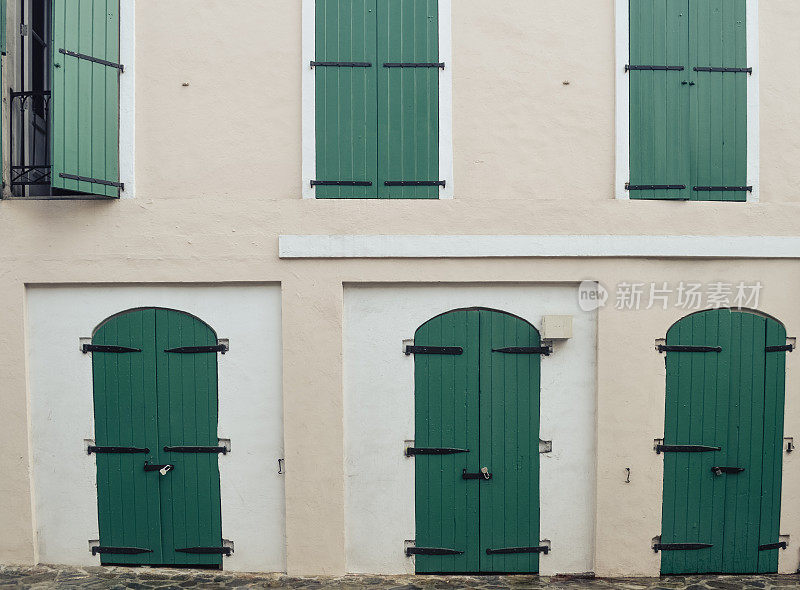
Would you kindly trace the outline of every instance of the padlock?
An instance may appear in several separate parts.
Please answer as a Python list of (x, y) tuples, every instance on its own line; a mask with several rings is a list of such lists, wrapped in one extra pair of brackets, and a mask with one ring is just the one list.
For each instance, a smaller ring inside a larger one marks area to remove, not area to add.
[(489, 480), (490, 478), (490, 474), (488, 468), (489, 467), (483, 467), (481, 468), (481, 472), (483, 475), (484, 479)]
[(173, 469), (174, 465), (167, 464), (162, 467), (159, 471), (159, 473), (163, 476)]

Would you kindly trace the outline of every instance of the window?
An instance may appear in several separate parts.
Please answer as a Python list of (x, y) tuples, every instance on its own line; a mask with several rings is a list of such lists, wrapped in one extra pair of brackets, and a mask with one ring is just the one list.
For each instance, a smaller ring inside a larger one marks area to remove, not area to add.
[(120, 181), (119, 158), (119, 87), (123, 66), (120, 62), (120, 32), (119, 3), (112, 0), (15, 0), (19, 39), (14, 43), (16, 72), (11, 72), (10, 113), (10, 165), (8, 183), (11, 194), (17, 197), (75, 197), (86, 196), (117, 197), (124, 186)]
[(628, 127), (627, 145), (617, 145), (624, 152), (617, 158), (629, 168), (618, 172), (618, 181), (622, 173), (626, 196), (632, 199), (711, 201), (752, 201), (757, 177), (756, 159), (753, 152), (757, 140), (755, 84), (752, 57), (754, 31), (749, 30), (753, 23), (754, 0), (623, 0), (628, 36), (624, 67), (619, 75), (625, 78), (618, 92), (627, 93), (628, 113), (617, 112)]
[(451, 146), (442, 144), (441, 138), (449, 136), (449, 116), (442, 117), (443, 89), (449, 88), (449, 63), (445, 62), (441, 32), (444, 22), (449, 26), (449, 0), (305, 0), (313, 4), (313, 15), (307, 15), (307, 26), (313, 17), (313, 53), (309, 56), (310, 75), (305, 92), (313, 88), (313, 164), (304, 162), (308, 185), (304, 195), (319, 198), (398, 198), (435, 199), (447, 196), (451, 175)]

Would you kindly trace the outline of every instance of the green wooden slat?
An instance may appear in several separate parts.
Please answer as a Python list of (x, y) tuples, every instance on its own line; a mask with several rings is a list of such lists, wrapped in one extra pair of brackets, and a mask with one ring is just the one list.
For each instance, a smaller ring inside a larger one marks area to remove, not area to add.
[(383, 63), (439, 63), (438, 36), (438, 0), (383, 0), (378, 7), (378, 154), (378, 195), (382, 198), (404, 198), (437, 199), (441, 188), (437, 186), (385, 186), (383, 181), (440, 181), (438, 166), (438, 98), (440, 70), (436, 68), (384, 68)]
[[(762, 490), (761, 495), (759, 544), (778, 543), (780, 532), (780, 517), (783, 445), (783, 429), (786, 352), (766, 352), (765, 375), (764, 435)], [(783, 345), (786, 341), (786, 332), (784, 327), (774, 320), (768, 318), (765, 323), (766, 345), (771, 346)], [(777, 573), (779, 549), (764, 551), (760, 551), (758, 557), (758, 573)]]
[(93, 344), (112, 344), (142, 349), (141, 353), (120, 354), (92, 353), (95, 424), (95, 443), (100, 446), (130, 446), (151, 448), (151, 454), (97, 454), (98, 519), (100, 530), (100, 544), (104, 546), (125, 546), (149, 548), (154, 552), (136, 555), (101, 554), (101, 563), (144, 564), (157, 564), (161, 562), (161, 537), (158, 480), (142, 470), (145, 460), (154, 461), (159, 440), (154, 427), (157, 416), (155, 389), (152, 378), (155, 374), (154, 332), (155, 326), (153, 310), (139, 310), (114, 317), (102, 325), (93, 336)]
[[(691, 70), (691, 80), (697, 84), (692, 88), (691, 175), (691, 186), (747, 186), (747, 73), (695, 72)], [(691, 4), (689, 64), (693, 67), (748, 67), (746, 49), (746, 0), (694, 0)], [(692, 192), (693, 200), (746, 201), (746, 191), (720, 191)]]
[[(0, 0), (0, 51), (4, 56), (6, 53), (6, 38), (7, 16), (7, 5), (6, 0)], [(2, 65), (0, 62), (0, 69)]]
[[(165, 353), (165, 349), (188, 346), (215, 345), (218, 339), (212, 329), (198, 319), (190, 315), (168, 310), (157, 310), (157, 342), (159, 425), (163, 446), (217, 446), (217, 374), (216, 355), (212, 353), (188, 354)], [(174, 464), (176, 468), (161, 480), (161, 500), (164, 535), (164, 563), (181, 565), (220, 565), (223, 558), (219, 555), (201, 555), (176, 552), (175, 549), (190, 547), (220, 547), (222, 542), (219, 490), (218, 455), (162, 452), (162, 462)]]
[(114, 197), (120, 195), (117, 187), (62, 178), (61, 173), (113, 182), (119, 182), (119, 69), (58, 53), (63, 49), (114, 62), (119, 64), (119, 0), (53, 0), (52, 84), (51, 111), (52, 187), (98, 195)]
[[(630, 89), (630, 185), (686, 185), (687, 189), (635, 190), (630, 192), (631, 199), (690, 199), (688, 152), (685, 148), (689, 135), (689, 88), (681, 83), (687, 79), (687, 71), (667, 71), (632, 71), (628, 73)], [(688, 0), (668, 0), (656, 3), (651, 0), (630, 0), (630, 65), (655, 65), (688, 66)]]
[(316, 36), (315, 61), (369, 62), (373, 66), (368, 68), (330, 67), (315, 68), (316, 90), (316, 180), (339, 181), (371, 181), (373, 186), (365, 187), (316, 186), (316, 198), (377, 198), (377, 69), (376, 58), (377, 0), (317, 0), (316, 5)]

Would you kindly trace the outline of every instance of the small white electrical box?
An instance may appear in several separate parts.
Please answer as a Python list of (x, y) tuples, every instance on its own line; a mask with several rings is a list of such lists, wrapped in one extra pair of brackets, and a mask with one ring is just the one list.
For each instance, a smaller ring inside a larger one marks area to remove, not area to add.
[(547, 340), (560, 339), (568, 339), (572, 338), (573, 332), (573, 316), (569, 315), (545, 315), (542, 320), (542, 338)]

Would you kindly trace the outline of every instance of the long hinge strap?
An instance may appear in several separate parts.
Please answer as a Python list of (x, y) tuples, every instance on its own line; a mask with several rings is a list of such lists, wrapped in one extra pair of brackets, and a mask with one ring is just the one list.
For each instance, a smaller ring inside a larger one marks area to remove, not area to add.
[(493, 549), (487, 548), (486, 553), (487, 555), (502, 554), (512, 554), (535, 553), (541, 553), (548, 554), (551, 548), (547, 546), (535, 546), (533, 547), (513, 547)]
[(136, 453), (150, 453), (150, 449), (148, 448), (129, 447), (115, 446), (98, 446), (90, 445), (87, 449), (87, 454), (97, 453), (100, 454), (113, 454)]
[(727, 67), (694, 67), (693, 70), (697, 72), (716, 72), (739, 73), (745, 73), (752, 74), (752, 67), (745, 68)]
[(407, 447), (405, 452), (406, 456), (425, 455), (448, 455), (462, 453), (468, 453), (469, 449), (453, 448), (411, 447)]
[(680, 71), (684, 70), (684, 66), (658, 65), (625, 65), (625, 71), (645, 70), (652, 71)]
[(373, 66), (370, 62), (359, 62), (337, 61), (311, 61), (310, 64), (312, 68), (317, 67), (348, 67), (365, 68)]
[(722, 347), (718, 346), (705, 346), (683, 345), (658, 345), (658, 352), (690, 352), (705, 353), (714, 352), (718, 353), (722, 351)]
[(765, 352), (780, 352), (785, 351), (792, 352), (794, 349), (794, 345), (790, 344), (782, 345), (766, 346), (765, 348)]
[(186, 548), (176, 548), (175, 551), (183, 553), (204, 555), (219, 554), (227, 556), (230, 556), (233, 552), (231, 547), (190, 547)]
[(341, 181), (319, 180), (311, 180), (310, 183), (311, 187), (318, 186), (372, 186), (372, 181)]
[(185, 354), (202, 353), (215, 353), (219, 352), (225, 354), (228, 350), (228, 346), (222, 344), (217, 345), (203, 346), (194, 346), (180, 347), (168, 349), (165, 349), (164, 352), (169, 353)]
[(680, 184), (663, 184), (659, 185), (655, 184), (651, 185), (634, 185), (627, 183), (625, 185), (625, 190), (631, 191), (648, 190), (681, 190), (686, 188), (686, 185)]
[(386, 186), (440, 186), (444, 188), (446, 187), (446, 180), (439, 180), (437, 181), (385, 181), (384, 184)]
[(413, 354), (428, 354), (451, 355), (459, 355), (463, 354), (463, 347), (431, 346), (406, 346), (405, 351), (404, 351), (407, 356)]
[(695, 550), (713, 547), (713, 544), (701, 543), (655, 543), (653, 547), (654, 552), (663, 551), (690, 550)]
[(407, 557), (414, 555), (436, 555), (441, 556), (456, 555), (460, 555), (464, 553), (464, 551), (457, 550), (446, 548), (420, 547), (407, 547), (405, 553)]
[(772, 550), (777, 549), (781, 549), (785, 550), (787, 547), (787, 542), (783, 541), (782, 542), (772, 543), (767, 544), (759, 545), (759, 551)]
[(141, 352), (141, 349), (122, 346), (110, 345), (105, 345), (83, 344), (82, 351), (85, 354), (90, 352), (113, 353), (128, 353)]
[(115, 68), (124, 73), (124, 66), (121, 64), (80, 53), (60, 48), (59, 53), (69, 56)]
[(131, 554), (152, 553), (152, 549), (133, 547), (125, 547), (103, 546), (91, 546), (91, 552), (93, 556), (99, 554)]
[(670, 452), (687, 452), (691, 453), (720, 451), (722, 447), (699, 445), (669, 445), (660, 444), (656, 445), (656, 454)]
[(390, 62), (382, 64), (384, 68), (434, 68), (445, 69), (445, 62)]
[(90, 183), (116, 187), (124, 190), (124, 183), (117, 182), (94, 178), (82, 176), (63, 173), (59, 173), (59, 176), (62, 178), (84, 182), (88, 182)]
[(740, 192), (745, 191), (750, 192), (754, 191), (752, 186), (694, 186), (692, 190), (699, 192), (721, 191), (730, 192)]
[(193, 453), (218, 453), (227, 454), (227, 448), (223, 446), (165, 446), (163, 448), (164, 452)]
[(492, 349), (492, 352), (496, 352), (508, 354), (536, 354), (548, 356), (552, 353), (552, 348), (549, 346), (545, 346), (541, 347), (508, 347), (496, 349)]

